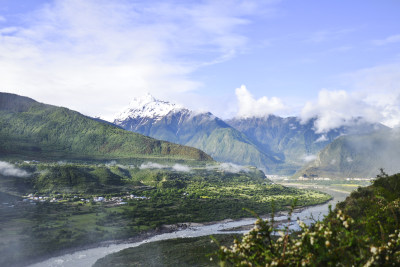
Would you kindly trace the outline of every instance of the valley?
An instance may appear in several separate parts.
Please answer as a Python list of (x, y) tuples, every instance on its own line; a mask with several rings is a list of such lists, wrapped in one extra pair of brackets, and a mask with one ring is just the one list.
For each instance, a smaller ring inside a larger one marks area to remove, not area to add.
[[(180, 144), (195, 147), (205, 152), (218, 161), (235, 163), (235, 164), (256, 166), (267, 174), (278, 174), (298, 178), (304, 174), (311, 177), (350, 178), (363, 177), (374, 177), (382, 167), (392, 173), (400, 171), (395, 162), (400, 158), (399, 149), (389, 149), (390, 146), (397, 147), (400, 136), (398, 130), (393, 130), (379, 123), (369, 123), (361, 119), (355, 119), (350, 125), (337, 127), (327, 131), (319, 132), (315, 125), (317, 118), (313, 118), (305, 121), (298, 117), (281, 117), (273, 115), (246, 117), (237, 117), (226, 120), (221, 119), (208, 112), (196, 112), (166, 101), (159, 100), (148, 94), (144, 96), (133, 99), (128, 107), (115, 117), (113, 123), (129, 131)], [(385, 157), (381, 154), (389, 152), (390, 156)]]
[[(152, 116), (152, 120), (138, 119), (139, 124), (134, 128), (131, 109), (125, 114), (131, 124), (119, 124), (132, 129), (148, 129), (144, 133), (154, 137), (131, 132), (111, 123), (89, 117), (68, 109), (40, 103), (28, 98), (10, 94), (0, 93), (0, 214), (0, 265), (13, 266), (23, 266), (40, 262), (51, 257), (91, 247), (101, 247), (107, 244), (141, 240), (165, 233), (174, 233), (198, 223), (217, 227), (224, 220), (234, 220), (240, 227), (251, 224), (254, 219), (246, 219), (256, 214), (264, 216), (276, 212), (295, 210), (295, 214), (300, 216), (309, 215), (308, 210), (321, 210), (325, 214), (334, 194), (346, 195), (360, 186), (368, 186), (373, 180), (355, 179), (360, 173), (356, 168), (344, 167), (355, 172), (316, 172), (313, 160), (306, 166), (314, 166), (313, 174), (300, 170), (305, 157), (318, 153), (313, 159), (321, 163), (326, 155), (336, 157), (329, 147), (340, 147), (341, 151), (356, 151), (364, 154), (363, 159), (372, 162), (365, 147), (338, 146), (343, 140), (363, 138), (379, 137), (381, 132), (394, 137), (385, 139), (385, 149), (397, 140), (396, 134), (387, 129), (370, 125), (335, 130), (323, 138), (312, 129), (312, 122), (305, 126), (295, 118), (284, 119), (272, 116), (256, 119), (231, 120), (228, 124), (209, 113), (198, 114), (152, 98), (136, 101), (144, 105), (139, 114)], [(353, 156), (353, 161), (346, 160), (349, 165), (362, 162)], [(340, 157), (354, 154), (339, 152)], [(199, 227), (202, 236), (206, 234), (205, 229)], [(371, 174), (375, 165), (369, 163)], [(196, 146), (200, 143), (205, 145), (195, 148), (186, 145)], [(210, 151), (211, 156), (199, 149)], [(152, 137), (162, 138), (168, 141), (157, 140)], [(359, 133), (352, 136), (351, 131)]]
[[(32, 173), (30, 177), (1, 177), (2, 201), (8, 203), (1, 206), (0, 236), (3, 242), (0, 246), (1, 255), (9, 255), (2, 258), (1, 264), (9, 265), (32, 262), (46, 256), (55, 255), (72, 248), (86, 246), (109, 240), (121, 240), (145, 234), (151, 231), (162, 232), (166, 225), (191, 222), (205, 222), (246, 217), (251, 215), (246, 209), (261, 214), (268, 214), (273, 210), (287, 210), (296, 198), (298, 207), (323, 203), (330, 199), (329, 195), (315, 191), (295, 189), (273, 184), (265, 178), (264, 174), (256, 169), (248, 169), (235, 173), (220, 170), (218, 165), (191, 167), (189, 172), (174, 171), (172, 167), (163, 169), (132, 167), (120, 165), (108, 166), (104, 165), (56, 163), (21, 163), (18, 168)], [(73, 181), (73, 177), (80, 178)]]
[[(202, 266), (218, 266), (219, 262), (215, 252), (218, 247), (217, 243), (211, 241), (211, 235), (223, 244), (227, 245), (232, 242), (234, 236), (239, 238), (253, 227), (255, 218), (243, 218), (245, 219), (227, 220), (202, 224), (197, 223), (187, 224), (183, 227), (177, 228), (173, 232), (160, 234), (150, 237), (144, 237), (143, 240), (132, 240), (118, 244), (113, 244), (108, 246), (78, 251), (72, 254), (55, 257), (34, 266), (51, 266), (58, 262), (63, 262), (63, 266), (75, 266), (81, 264), (85, 266), (94, 264), (97, 259), (96, 266), (118, 265), (127, 266), (135, 265), (168, 266), (175, 266), (179, 261), (181, 265), (188, 266), (200, 264)], [(335, 205), (337, 202), (345, 199), (348, 193), (338, 193), (328, 189), (322, 190), (334, 196), (333, 199), (322, 205), (296, 209), (293, 216), (299, 218), (309, 224), (313, 222), (313, 218), (320, 218), (327, 213), (329, 205)], [(287, 223), (287, 212), (280, 212), (274, 215), (277, 223), (276, 227), (284, 227)], [(292, 223), (290, 228), (298, 229), (297, 223)], [(209, 261), (211, 256), (214, 261)], [(264, 218), (270, 218), (269, 214)], [(174, 257), (171, 257), (171, 252)]]
[(400, 266), (400, 1), (292, 1), (232, 0), (227, 1), (127, 0), (2, 0), (0, 6), (0, 267), (95, 267), (122, 266), (176, 267), (209, 266), (231, 267)]

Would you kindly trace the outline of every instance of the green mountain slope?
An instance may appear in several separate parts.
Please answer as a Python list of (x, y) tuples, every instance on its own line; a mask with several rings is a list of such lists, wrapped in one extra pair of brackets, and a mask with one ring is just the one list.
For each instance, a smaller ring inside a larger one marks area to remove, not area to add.
[(350, 133), (364, 133), (373, 131), (376, 128), (383, 128), (385, 126), (361, 123), (351, 127), (341, 127), (330, 131), (326, 133), (316, 133), (314, 126), (314, 120), (311, 120), (304, 124), (300, 122), (300, 119), (296, 117), (290, 117), (284, 118), (272, 115), (265, 117), (237, 118), (226, 121), (231, 125), (238, 130), (243, 133), (263, 152), (270, 155), (274, 155), (282, 160), (277, 166), (274, 171), (278, 173), (287, 174), (293, 174), (303, 166), (327, 145), (340, 135)]
[(0, 93), (0, 157), (40, 159), (125, 159), (146, 158), (200, 160), (211, 161), (211, 157), (197, 149), (158, 140), (134, 133), (129, 132), (112, 125), (100, 122), (68, 109), (39, 103), (29, 98), (7, 93)]
[(294, 177), (304, 176), (313, 177), (330, 177), (334, 178), (359, 177), (373, 177), (378, 173), (380, 168), (390, 173), (395, 173), (400, 171), (400, 132), (397, 130), (384, 129), (373, 133), (361, 135), (352, 135), (339, 137), (320, 152), (316, 160), (306, 166), (294, 175)]
[(268, 171), (270, 171), (279, 163), (279, 159), (262, 152), (247, 139), (243, 134), (232, 128), (228, 126), (228, 128), (214, 128), (209, 135), (203, 133), (202, 136), (194, 136), (186, 145), (197, 147), (205, 151), (211, 155), (216, 159), (222, 161), (227, 161), (239, 164), (252, 165), (256, 166), (261, 169)]
[(159, 139), (195, 147), (204, 151), (218, 161), (230, 162), (243, 165), (252, 165), (268, 172), (272, 170), (276, 165), (280, 163), (280, 158), (261, 150), (244, 134), (229, 125), (209, 112), (201, 113), (197, 113), (184, 108), (177, 108), (172, 104), (157, 100), (150, 96), (149, 99), (136, 99), (135, 105), (133, 105), (118, 118), (113, 122), (125, 129)]

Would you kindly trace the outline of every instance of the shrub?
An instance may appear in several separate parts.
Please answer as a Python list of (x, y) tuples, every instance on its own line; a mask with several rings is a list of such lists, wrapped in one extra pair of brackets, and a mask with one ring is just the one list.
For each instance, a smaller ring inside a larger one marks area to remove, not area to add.
[(328, 214), (323, 221), (316, 222), (309, 227), (302, 222), (298, 221), (301, 230), (297, 232), (289, 231), (288, 225), (283, 229), (275, 229), (273, 217), (270, 221), (258, 218), (253, 229), (243, 236), (242, 240), (235, 240), (233, 245), (229, 247), (221, 246), (217, 253), (222, 265), (247, 266), (400, 266), (400, 232), (399, 228), (400, 210), (400, 193), (398, 189), (400, 174), (389, 176), (380, 174), (371, 186), (359, 189), (343, 202), (338, 204), (334, 211), (330, 210)]

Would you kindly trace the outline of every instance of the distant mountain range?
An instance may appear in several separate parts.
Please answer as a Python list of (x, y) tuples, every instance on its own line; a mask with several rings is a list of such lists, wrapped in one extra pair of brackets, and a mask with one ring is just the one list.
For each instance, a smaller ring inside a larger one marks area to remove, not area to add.
[(318, 152), (339, 137), (343, 135), (355, 135), (374, 132), (376, 130), (387, 127), (379, 124), (370, 124), (360, 122), (351, 127), (342, 127), (331, 130), (325, 133), (317, 133), (314, 128), (315, 119), (311, 119), (306, 123), (301, 123), (299, 118), (295, 117), (290, 117), (284, 118), (272, 115), (266, 117), (238, 118), (226, 121), (231, 125), (243, 133), (265, 153), (274, 155), (282, 160), (283, 164), (278, 165), (276, 169), (277, 173), (292, 174), (307, 163), (315, 159)]
[(125, 129), (159, 139), (195, 147), (204, 151), (219, 161), (226, 161), (244, 165), (253, 165), (269, 173), (276, 173), (292, 175), (308, 162), (316, 158), (317, 153), (340, 136), (351, 134), (363, 134), (372, 132), (378, 129), (386, 128), (382, 125), (359, 123), (351, 127), (341, 127), (322, 134), (318, 133), (314, 130), (314, 119), (304, 124), (296, 117), (283, 118), (271, 115), (265, 117), (239, 118), (223, 121), (209, 112), (198, 113), (168, 102), (157, 100), (149, 94), (141, 98), (135, 98), (126, 109), (115, 118), (114, 123)]
[(399, 130), (386, 127), (380, 124), (355, 123), (354, 126), (337, 128), (325, 133), (317, 133), (314, 129), (314, 119), (302, 124), (297, 117), (283, 118), (271, 115), (266, 117), (238, 118), (224, 121), (208, 112), (195, 112), (177, 105), (155, 99), (148, 95), (143, 98), (138, 98), (114, 120), (115, 124), (88, 117), (66, 108), (43, 104), (29, 98), (7, 93), (0, 93), (0, 159), (25, 159), (48, 160), (74, 159), (79, 160), (125, 160), (130, 162), (157, 161), (212, 161), (211, 155), (215, 160), (245, 165), (253, 165), (271, 174), (281, 174), (314, 177), (373, 177), (383, 168), (388, 173), (399, 172), (400, 146), (400, 135)]
[(151, 138), (124, 130), (112, 124), (96, 120), (66, 108), (43, 104), (29, 98), (7, 93), (0, 93), (0, 158), (47, 160), (62, 159), (105, 160), (118, 159), (140, 160), (144, 159), (159, 160), (185, 160), (212, 161), (211, 157), (200, 150), (193, 148)]
[(130, 103), (129, 107), (118, 115), (114, 121), (115, 124), (122, 127), (127, 130), (135, 132), (155, 138), (198, 148), (204, 151), (218, 161), (225, 161), (245, 165), (252, 165), (260, 167), (264, 170), (271, 170), (282, 161), (278, 158), (263, 152), (242, 133), (215, 116), (208, 112), (203, 113), (195, 112), (168, 102), (158, 100), (150, 95), (147, 95), (142, 98), (136, 98)]
[(379, 169), (383, 168), (386, 173), (392, 174), (400, 172), (400, 129), (391, 129), (386, 128), (367, 134), (342, 136), (336, 139), (322, 150), (318, 155), (316, 159), (304, 167), (293, 176), (296, 177), (303, 176), (308, 177), (337, 177), (341, 178), (352, 177), (374, 177), (380, 172)]

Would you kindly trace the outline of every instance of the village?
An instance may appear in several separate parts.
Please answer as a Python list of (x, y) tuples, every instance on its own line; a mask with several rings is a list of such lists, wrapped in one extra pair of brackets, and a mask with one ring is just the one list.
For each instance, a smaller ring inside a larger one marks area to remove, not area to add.
[(16, 205), (22, 205), (26, 204), (35, 205), (38, 203), (42, 203), (46, 202), (53, 203), (78, 202), (83, 203), (104, 203), (112, 206), (117, 205), (123, 205), (127, 204), (129, 200), (147, 200), (151, 198), (144, 196), (139, 196), (132, 194), (127, 193), (126, 195), (109, 197), (99, 196), (84, 197), (76, 195), (68, 195), (56, 194), (55, 196), (39, 195), (31, 193), (23, 197), (22, 201), (6, 202), (1, 203), (1, 206), (4, 207), (12, 208)]

